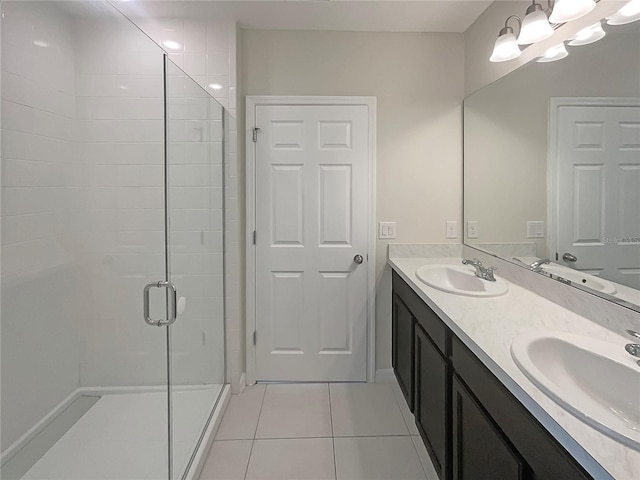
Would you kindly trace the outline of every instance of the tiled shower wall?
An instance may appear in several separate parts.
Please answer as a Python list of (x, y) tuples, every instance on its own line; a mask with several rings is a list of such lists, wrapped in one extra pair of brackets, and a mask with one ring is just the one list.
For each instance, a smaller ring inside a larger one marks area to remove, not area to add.
[(75, 113), (75, 48), (71, 19), (55, 8), (44, 4), (36, 11), (13, 2), (3, 2), (2, 39), (2, 343), (2, 389), (2, 451), (78, 387), (79, 354), (78, 329), (82, 322), (82, 305), (77, 301), (83, 290), (83, 273), (75, 255), (77, 226), (73, 214), (81, 203), (80, 194), (76, 186), (76, 173), (78, 164)]
[[(124, 19), (76, 20), (52, 4), (29, 2), (3, 2), (2, 156), (2, 321), (2, 396), (3, 450), (79, 386), (163, 385), (165, 379), (163, 365), (165, 343), (163, 329), (146, 326), (142, 319), (141, 292), (145, 282), (164, 278), (162, 51)], [(176, 83), (170, 110), (175, 116), (171, 134), (172, 266), (182, 295), (187, 296), (187, 309), (180, 319), (185, 327), (174, 334), (174, 379), (179, 385), (222, 382), (222, 277), (222, 160), (220, 128), (222, 112), (196, 88), (184, 77)], [(217, 129), (218, 137), (206, 136)]]

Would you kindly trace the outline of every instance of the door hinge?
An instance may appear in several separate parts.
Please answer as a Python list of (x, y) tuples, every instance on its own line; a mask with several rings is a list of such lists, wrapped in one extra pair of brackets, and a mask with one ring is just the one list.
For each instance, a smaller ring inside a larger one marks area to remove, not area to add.
[(254, 347), (256, 345), (256, 341), (257, 337), (256, 331), (254, 331), (253, 334), (253, 343)]
[(256, 245), (256, 232), (254, 229), (253, 234), (253, 245)]
[(253, 142), (256, 143), (257, 141), (258, 135), (258, 131), (259, 133), (260, 129), (261, 128), (255, 127), (253, 129)]

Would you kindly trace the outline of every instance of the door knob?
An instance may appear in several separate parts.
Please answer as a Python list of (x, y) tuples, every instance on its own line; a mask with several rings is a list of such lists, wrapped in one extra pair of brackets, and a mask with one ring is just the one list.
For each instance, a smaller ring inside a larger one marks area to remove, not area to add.
[(354, 262), (357, 264), (362, 264), (364, 259), (362, 255), (358, 254), (357, 253), (354, 257)]
[(568, 252), (563, 254), (562, 259), (566, 262), (575, 262), (577, 261), (577, 257)]

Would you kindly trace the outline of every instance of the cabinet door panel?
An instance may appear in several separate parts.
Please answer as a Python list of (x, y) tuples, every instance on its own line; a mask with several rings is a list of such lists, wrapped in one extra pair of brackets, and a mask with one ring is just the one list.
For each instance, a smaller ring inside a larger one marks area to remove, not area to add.
[(417, 425), (439, 477), (444, 480), (448, 478), (449, 451), (447, 447), (450, 413), (448, 409), (449, 385), (449, 368), (448, 363), (420, 326), (416, 325), (415, 332), (415, 412)]
[(398, 296), (394, 295), (393, 300), (392, 335), (393, 335), (392, 346), (392, 361), (395, 374), (399, 384), (411, 411), (414, 409), (413, 387), (413, 372), (414, 332), (415, 320), (412, 314)]
[(513, 480), (522, 479), (524, 475), (525, 465), (508, 441), (475, 399), (454, 374), (452, 386), (453, 398), (453, 480), (484, 480), (488, 479)]

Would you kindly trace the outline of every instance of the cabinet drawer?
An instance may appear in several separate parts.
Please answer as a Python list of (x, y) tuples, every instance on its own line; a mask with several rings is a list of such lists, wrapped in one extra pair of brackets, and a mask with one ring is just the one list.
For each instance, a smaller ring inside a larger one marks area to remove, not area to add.
[(583, 480), (592, 478), (544, 428), (531, 414), (457, 337), (453, 336), (452, 343), (452, 364), (455, 371), (484, 408), (495, 424), (499, 426), (534, 473), (536, 480), (546, 479)]
[(394, 271), (392, 276), (393, 292), (399, 296), (442, 354), (447, 356), (446, 343), (446, 335), (447, 329), (442, 321), (425, 303), (399, 275)]

